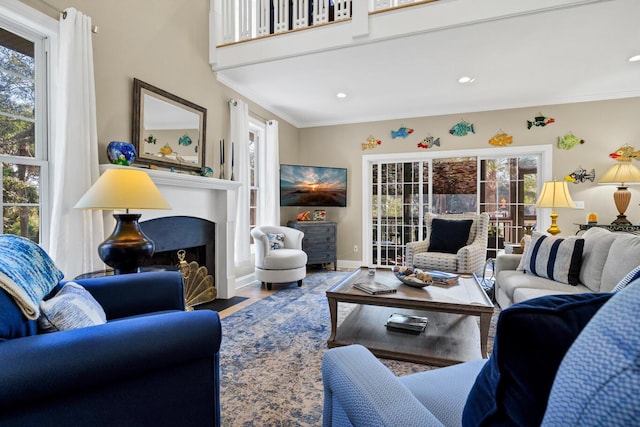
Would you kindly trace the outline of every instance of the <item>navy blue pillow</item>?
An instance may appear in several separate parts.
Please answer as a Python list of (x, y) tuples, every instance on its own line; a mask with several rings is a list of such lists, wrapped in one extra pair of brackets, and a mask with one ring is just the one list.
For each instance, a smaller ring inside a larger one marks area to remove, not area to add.
[(462, 422), (463, 426), (509, 425), (528, 426), (539, 426), (542, 421), (553, 382), (561, 361), (571, 345), (591, 318), (611, 296), (611, 293), (589, 293), (587, 294), (555, 295), (527, 300), (502, 311), (498, 319), (493, 352), (490, 358), (479, 374), (465, 404)]
[(450, 220), (434, 218), (431, 224), (431, 231), (428, 252), (442, 252), (455, 254), (461, 248), (465, 246), (469, 237), (469, 233), (473, 220)]
[(37, 334), (37, 322), (34, 320), (30, 320), (25, 317), (14, 300), (4, 289), (0, 289), (0, 341), (29, 336)]

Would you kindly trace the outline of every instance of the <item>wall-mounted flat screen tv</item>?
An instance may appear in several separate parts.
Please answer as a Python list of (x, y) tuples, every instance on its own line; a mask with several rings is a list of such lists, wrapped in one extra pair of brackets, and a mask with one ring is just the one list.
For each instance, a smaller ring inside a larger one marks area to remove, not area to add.
[(322, 167), (280, 164), (280, 206), (310, 206), (327, 207), (332, 206), (345, 207), (347, 198), (347, 168)]

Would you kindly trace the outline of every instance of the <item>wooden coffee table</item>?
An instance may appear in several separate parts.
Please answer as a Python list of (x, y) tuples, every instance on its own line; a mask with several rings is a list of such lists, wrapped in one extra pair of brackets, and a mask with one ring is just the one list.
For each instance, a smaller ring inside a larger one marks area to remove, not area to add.
[[(450, 286), (431, 285), (424, 288), (415, 288), (402, 284), (391, 271), (378, 269), (374, 276), (369, 276), (366, 268), (361, 268), (341, 282), (326, 291), (331, 319), (331, 335), (328, 341), (329, 348), (359, 343), (379, 357), (443, 366), (486, 357), (489, 328), (494, 306), (482, 287), (471, 277), (461, 276), (457, 284)], [(417, 334), (387, 329), (384, 323), (393, 312), (428, 317), (429, 321), (426, 330)], [(398, 288), (396, 293), (371, 295), (352, 287), (354, 283), (372, 280)], [(351, 303), (357, 305), (338, 326), (338, 303)]]

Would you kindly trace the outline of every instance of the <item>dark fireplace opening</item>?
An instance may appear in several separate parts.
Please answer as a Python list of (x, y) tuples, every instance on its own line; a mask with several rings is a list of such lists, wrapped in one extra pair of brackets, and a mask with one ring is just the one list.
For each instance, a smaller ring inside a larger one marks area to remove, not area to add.
[(184, 216), (171, 216), (148, 220), (140, 223), (141, 230), (155, 243), (155, 251), (153, 257), (144, 264), (147, 265), (168, 265), (176, 267), (179, 263), (178, 250), (185, 250), (185, 262), (195, 261), (201, 266), (206, 266), (209, 274), (213, 276), (215, 284), (215, 223), (199, 218)]

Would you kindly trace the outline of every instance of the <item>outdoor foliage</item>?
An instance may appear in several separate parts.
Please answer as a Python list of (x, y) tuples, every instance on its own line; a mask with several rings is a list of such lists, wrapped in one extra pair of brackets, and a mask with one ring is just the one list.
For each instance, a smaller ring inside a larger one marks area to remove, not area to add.
[[(35, 157), (35, 65), (33, 55), (23, 54), (5, 46), (0, 46), (0, 155), (31, 158)], [(3, 213), (3, 232), (20, 235), (39, 242), (39, 208), (40, 167), (21, 163), (19, 159), (15, 161), (2, 161), (3, 191), (2, 195)]]

